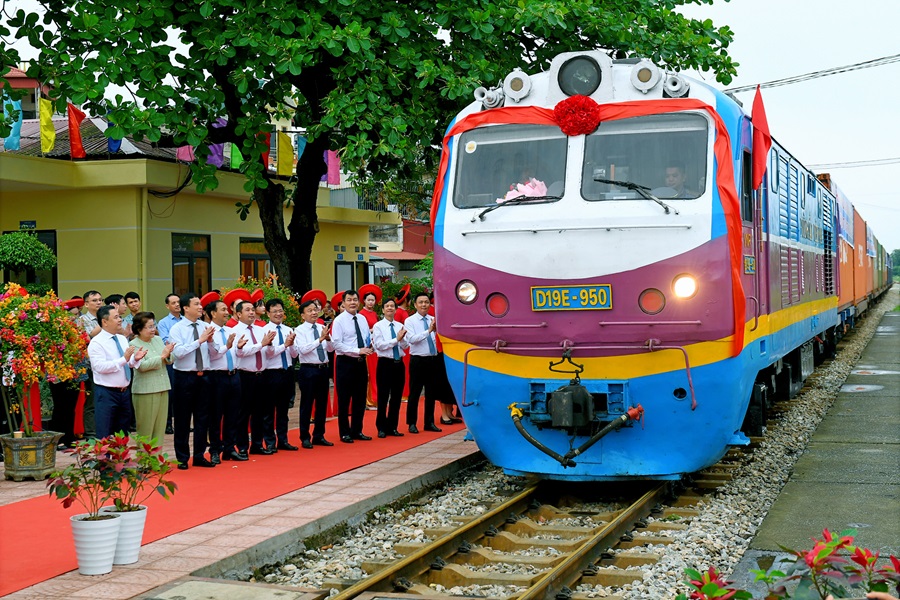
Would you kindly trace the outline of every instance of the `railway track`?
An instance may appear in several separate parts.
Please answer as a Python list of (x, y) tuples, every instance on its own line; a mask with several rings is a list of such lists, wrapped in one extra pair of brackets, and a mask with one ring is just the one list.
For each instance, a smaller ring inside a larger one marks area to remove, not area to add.
[[(688, 508), (662, 508), (661, 503), (669, 497), (669, 484), (659, 484), (640, 492), (621, 510), (595, 510), (569, 498), (556, 496), (556, 505), (540, 501), (548, 495), (548, 490), (536, 485), (528, 486), (506, 501), (454, 528), (447, 528), (428, 532), (435, 541), (394, 548), (407, 555), (392, 564), (363, 564), (369, 576), (342, 590), (330, 600), (347, 600), (379, 597), (430, 596), (462, 586), (505, 586), (517, 590), (507, 596), (524, 600), (564, 600), (586, 596), (575, 591), (578, 586), (619, 586), (642, 578), (641, 570), (631, 568), (655, 559), (652, 553), (628, 551), (640, 545), (666, 542), (664, 537), (632, 534), (636, 530), (674, 529), (685, 525), (659, 520), (667, 518), (688, 519), (696, 512)], [(540, 556), (522, 554), (529, 549), (554, 549)], [(650, 514), (658, 518), (652, 523), (646, 522)], [(502, 565), (514, 565), (505, 570)], [(573, 520), (583, 524), (572, 525)]]

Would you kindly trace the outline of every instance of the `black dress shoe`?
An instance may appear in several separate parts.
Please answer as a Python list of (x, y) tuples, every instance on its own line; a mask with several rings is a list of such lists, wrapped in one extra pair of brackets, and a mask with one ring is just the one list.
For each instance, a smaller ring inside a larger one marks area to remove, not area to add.
[(365, 441), (369, 441), (373, 438), (364, 434), (360, 433), (351, 437), (355, 440)]
[(297, 451), (298, 447), (289, 443), (279, 443), (277, 448), (278, 450), (293, 451)]
[(238, 453), (240, 460), (247, 461), (245, 460), (249, 460), (248, 455), (249, 454), (245, 451), (242, 451)]
[(165, 434), (169, 434), (170, 435), (174, 434), (174, 430), (172, 426), (171, 425), (167, 425), (165, 429)]
[(318, 438), (320, 439), (316, 439), (312, 440), (312, 445), (325, 446), (329, 446), (327, 447), (334, 446), (334, 444), (333, 443), (323, 438)]
[(215, 464), (203, 457), (194, 457), (192, 462), (193, 466), (198, 467), (205, 467), (210, 468), (215, 467)]
[(379, 438), (384, 438), (386, 437), (386, 433), (383, 431), (378, 431), (377, 436)]
[(419, 431), (416, 425), (410, 425), (409, 428), (409, 433), (413, 434), (417, 434), (420, 432)]
[[(313, 443), (308, 440), (304, 440), (306, 441), (302, 441), (301, 446), (305, 449), (313, 449)], [(332, 445), (334, 444), (330, 444), (328, 445)]]
[(220, 455), (217, 453), (211, 453), (210, 456), (210, 462), (215, 465), (220, 464), (221, 460), (220, 459)]
[(254, 447), (249, 449), (249, 454), (256, 455), (270, 455), (274, 453), (271, 449), (258, 447)]
[(346, 443), (353, 443), (353, 439), (349, 436), (342, 436), (341, 438), (341, 442)]
[(394, 437), (402, 437), (405, 435), (404, 434), (395, 429), (395, 430), (392, 431), (387, 434)]
[(434, 432), (442, 432), (442, 429), (439, 428), (434, 425), (426, 425), (424, 428), (425, 431)]
[(451, 425), (455, 422), (453, 420), (449, 419), (444, 419), (443, 416), (440, 420), (440, 423), (444, 425)]
[(222, 453), (221, 460), (238, 461), (245, 461), (249, 460), (247, 456), (243, 454), (234, 451)]
[(187, 470), (189, 467), (187, 463), (180, 463), (177, 465), (177, 469), (182, 470)]

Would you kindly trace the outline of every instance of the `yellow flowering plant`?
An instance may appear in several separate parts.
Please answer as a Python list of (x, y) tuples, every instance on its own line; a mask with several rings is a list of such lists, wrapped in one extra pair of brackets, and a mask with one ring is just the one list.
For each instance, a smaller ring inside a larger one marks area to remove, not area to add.
[(25, 390), (44, 376), (50, 382), (69, 381), (84, 373), (84, 367), (78, 364), (84, 360), (88, 338), (71, 317), (63, 304), (52, 291), (42, 296), (33, 296), (17, 284), (8, 282), (0, 295), (0, 362), (2, 366), (2, 396), (11, 431), (21, 429), (26, 437), (32, 435), (32, 418), (27, 402), (20, 402), (10, 398), (6, 387), (20, 385)]

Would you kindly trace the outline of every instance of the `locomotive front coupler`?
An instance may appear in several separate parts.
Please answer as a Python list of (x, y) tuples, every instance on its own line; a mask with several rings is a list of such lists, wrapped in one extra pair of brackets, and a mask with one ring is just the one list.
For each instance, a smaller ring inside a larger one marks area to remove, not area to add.
[(569, 450), (565, 455), (561, 455), (548, 447), (532, 436), (521, 423), (521, 419), (524, 415), (523, 411), (513, 403), (508, 406), (515, 426), (519, 432), (529, 443), (561, 464), (565, 468), (578, 465), (572, 459), (584, 452), (609, 433), (617, 430), (631, 421), (642, 420), (644, 412), (642, 405), (638, 405), (627, 409), (626, 413), (618, 417), (609, 423), (578, 448)]

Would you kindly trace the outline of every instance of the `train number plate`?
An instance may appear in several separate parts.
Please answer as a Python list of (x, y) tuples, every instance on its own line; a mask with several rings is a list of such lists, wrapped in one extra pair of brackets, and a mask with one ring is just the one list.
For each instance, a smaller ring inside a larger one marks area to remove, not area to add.
[(611, 288), (610, 284), (598, 284), (587, 286), (561, 286), (531, 287), (532, 311), (585, 310), (607, 310), (612, 308)]

